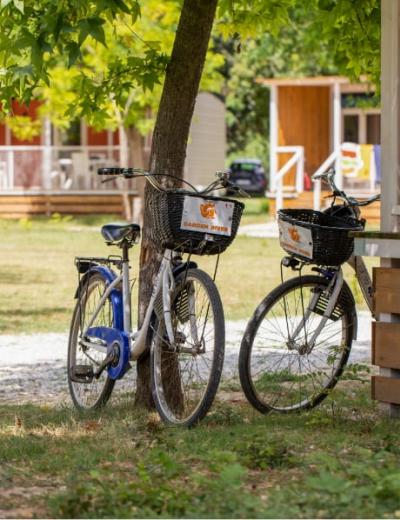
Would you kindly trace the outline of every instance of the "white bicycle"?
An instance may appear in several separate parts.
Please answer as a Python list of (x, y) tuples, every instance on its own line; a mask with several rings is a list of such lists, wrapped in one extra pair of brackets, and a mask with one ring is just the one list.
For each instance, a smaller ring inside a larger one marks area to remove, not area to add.
[[(204, 190), (164, 189), (152, 174), (129, 168), (101, 168), (98, 174), (130, 178), (143, 175), (152, 185), (155, 191), (151, 203), (153, 237), (162, 252), (162, 260), (154, 284), (152, 295), (140, 330), (132, 331), (129, 250), (139, 240), (140, 228), (137, 224), (118, 225), (110, 224), (103, 226), (101, 231), (106, 243), (121, 248), (121, 256), (75, 258), (80, 279), (76, 293), (77, 303), (73, 314), (68, 347), (68, 380), (70, 393), (75, 406), (83, 410), (96, 409), (104, 405), (110, 397), (116, 381), (124, 376), (133, 362), (146, 352), (150, 346), (151, 385), (155, 406), (164, 422), (189, 426), (197, 423), (205, 416), (213, 401), (220, 381), (224, 358), (225, 330), (223, 307), (214, 280), (191, 260), (191, 254), (221, 254), (236, 236), (244, 205), (237, 201), (210, 195), (217, 189), (239, 189), (230, 182), (227, 173), (219, 173), (217, 180)], [(186, 252), (190, 257), (184, 261), (183, 256)]]
[[(353, 239), (350, 232), (364, 229), (365, 220), (360, 218), (360, 208), (379, 200), (380, 194), (363, 201), (350, 197), (336, 186), (334, 179), (335, 172), (330, 170), (313, 179), (325, 179), (332, 191), (333, 204), (323, 212), (306, 209), (281, 209), (278, 214), (281, 246), (290, 255), (284, 257), (281, 262), (282, 269), (289, 268), (298, 275), (283, 282), (260, 302), (248, 324), (241, 345), (239, 359), (239, 372), (242, 388), (249, 402), (263, 414), (273, 411), (284, 413), (295, 412), (315, 407), (326, 398), (341, 376), (348, 360), (353, 339), (357, 339), (357, 316), (354, 297), (344, 278), (341, 266), (347, 261), (353, 269), (367, 305), (372, 312), (371, 279), (362, 257), (353, 255)], [(313, 265), (312, 270), (315, 274), (301, 274), (305, 265)], [(343, 204), (335, 204), (336, 198), (343, 199)]]

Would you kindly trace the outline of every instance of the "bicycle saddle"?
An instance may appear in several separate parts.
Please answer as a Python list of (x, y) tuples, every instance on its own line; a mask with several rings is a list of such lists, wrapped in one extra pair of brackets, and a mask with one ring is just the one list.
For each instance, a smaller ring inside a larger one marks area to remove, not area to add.
[(101, 231), (103, 237), (108, 244), (119, 243), (125, 239), (127, 242), (132, 243), (136, 242), (140, 235), (140, 226), (137, 224), (120, 225), (118, 224), (109, 224), (102, 226)]

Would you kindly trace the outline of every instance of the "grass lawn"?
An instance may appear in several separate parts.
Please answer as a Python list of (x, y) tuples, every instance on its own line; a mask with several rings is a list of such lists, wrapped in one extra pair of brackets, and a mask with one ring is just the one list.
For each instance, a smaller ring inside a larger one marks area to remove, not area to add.
[[(78, 279), (74, 263), (74, 256), (100, 256), (119, 253), (119, 249), (106, 247), (99, 231), (101, 225), (109, 221), (113, 221), (113, 217), (73, 218), (52, 217), (18, 221), (0, 220), (0, 231), (2, 239), (2, 253), (0, 257), (0, 281), (2, 296), (0, 300), (0, 334), (11, 334), (68, 330), (74, 303), (74, 295)], [(281, 252), (276, 240), (261, 240), (239, 237), (221, 258), (217, 281), (221, 290), (228, 318), (247, 318), (268, 287), (276, 284)], [(195, 257), (199, 265), (213, 274), (216, 257)], [(244, 222), (262, 221), (268, 217), (253, 209), (243, 218)], [(137, 272), (139, 247), (135, 246), (131, 251), (132, 276)], [(133, 298), (133, 312), (136, 316), (136, 294)], [(265, 272), (266, 263), (273, 264), (274, 268)]]
[(394, 424), (381, 415), (369, 398), (369, 387), (353, 381), (343, 383), (330, 400), (315, 411), (296, 415), (278, 415), (262, 416), (250, 408), (237, 393), (221, 389), (219, 402), (199, 427), (189, 431), (163, 426), (155, 415), (133, 410), (130, 396), (120, 399), (100, 413), (84, 417), (70, 410), (31, 406), (0, 406), (0, 517), (113, 518), (145, 517), (274, 518), (361, 518), (400, 517), (400, 441)]
[[(0, 284), (1, 288), (0, 311), (0, 334), (14, 334), (38, 332), (62, 332), (68, 330), (74, 303), (74, 296), (78, 278), (74, 263), (74, 256), (100, 256), (119, 253), (119, 249), (106, 247), (99, 231), (101, 225), (114, 219), (107, 217), (68, 218), (56, 216), (52, 218), (25, 219), (18, 221), (0, 220), (0, 231), (2, 242), (0, 261)], [(216, 281), (221, 293), (227, 319), (248, 319), (261, 299), (280, 282), (280, 260), (283, 254), (277, 239), (259, 239), (239, 236), (221, 257)], [(268, 220), (264, 199), (251, 199), (246, 202), (246, 210), (241, 224), (260, 222)], [(213, 275), (216, 256), (206, 257), (194, 257), (200, 267)], [(132, 277), (137, 273), (139, 247), (135, 246), (131, 251)], [(133, 294), (133, 315), (135, 324), (137, 296)], [(285, 275), (290, 277), (292, 273), (286, 271)]]
[[(217, 402), (201, 425), (190, 431), (163, 426), (155, 414), (134, 409), (132, 395), (115, 395), (103, 411), (84, 416), (67, 407), (0, 405), (0, 517), (113, 518), (145, 517), (278, 518), (351, 518), (400, 517), (400, 442), (396, 429), (370, 398), (369, 381), (356, 381), (356, 374), (341, 382), (330, 397), (317, 410), (299, 415), (278, 415), (262, 416), (249, 406), (235, 381), (224, 382), (219, 390)], [(75, 255), (100, 255), (114, 252), (104, 245), (98, 229), (107, 219), (55, 218), (30, 221), (0, 221), (3, 253), (0, 258), (0, 332), (13, 334), (43, 331), (66, 331), (69, 326), (77, 277), (73, 262)], [(239, 237), (222, 257), (217, 280), (228, 319), (249, 318), (258, 302), (280, 281), (279, 263), (282, 253), (277, 240)], [(267, 217), (255, 207), (244, 216), (244, 223), (260, 222)], [(213, 272), (215, 257), (198, 258), (200, 267)], [(132, 266), (137, 266), (139, 247), (133, 249)], [(353, 289), (356, 284), (348, 277)]]

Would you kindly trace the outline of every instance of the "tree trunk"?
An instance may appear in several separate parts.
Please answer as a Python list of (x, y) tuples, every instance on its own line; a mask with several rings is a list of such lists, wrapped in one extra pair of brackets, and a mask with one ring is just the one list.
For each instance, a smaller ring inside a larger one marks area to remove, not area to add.
[[(136, 128), (132, 127), (127, 129), (127, 132), (129, 144), (129, 164), (128, 166), (136, 168), (146, 169), (147, 167), (143, 150), (144, 146), (144, 137), (138, 132)], [(143, 217), (145, 178), (139, 178), (135, 180), (135, 188), (138, 194), (134, 199), (133, 208), (131, 208), (131, 218), (132, 222), (142, 225), (143, 223)]]
[[(184, 0), (170, 61), (167, 71), (153, 136), (150, 160), (150, 169), (152, 173), (173, 175), (181, 179), (183, 174), (189, 130), (214, 18), (218, 0)], [(151, 216), (148, 210), (148, 203), (152, 196), (152, 190), (147, 183), (145, 194), (144, 226), (140, 259), (139, 302), (139, 322), (142, 322), (152, 291), (154, 278), (159, 268), (161, 257), (151, 239), (149, 231), (152, 225)], [(138, 376), (136, 398), (136, 404), (148, 407), (152, 407), (149, 373), (149, 357), (147, 353), (137, 364)], [(181, 182), (165, 177), (161, 180), (164, 186), (177, 186)]]
[[(118, 129), (119, 139), (120, 153), (119, 162), (119, 166), (125, 168), (129, 166), (129, 159), (130, 151), (128, 131), (122, 124), (122, 118), (120, 112), (118, 112), (119, 125)], [(132, 221), (132, 212), (129, 201), (129, 197), (127, 191), (125, 188), (122, 194), (124, 217), (127, 221)]]

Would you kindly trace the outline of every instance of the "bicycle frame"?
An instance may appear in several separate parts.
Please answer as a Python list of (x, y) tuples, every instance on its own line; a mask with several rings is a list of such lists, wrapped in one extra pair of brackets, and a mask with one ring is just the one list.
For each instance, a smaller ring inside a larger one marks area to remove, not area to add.
[(372, 288), (372, 283), (370, 275), (363, 259), (361, 256), (351, 256), (347, 263), (353, 268), (365, 301), (368, 307), (373, 315)]
[[(316, 341), (325, 324), (331, 315), (340, 294), (344, 281), (342, 269), (340, 268), (332, 279), (327, 289), (328, 290), (332, 289), (332, 293), (321, 320), (314, 332), (310, 341), (306, 341), (307, 347), (307, 354), (311, 353), (314, 347)], [(319, 294), (315, 293), (305, 312), (303, 317), (293, 333), (288, 346), (289, 349), (296, 349), (295, 340), (302, 330), (306, 330), (306, 323), (313, 310), (314, 310), (319, 298)]]
[[(158, 272), (155, 281), (154, 287), (148, 307), (141, 328), (133, 334), (131, 323), (131, 299), (129, 279), (129, 266), (127, 258), (122, 261), (122, 272), (108, 285), (91, 317), (89, 322), (82, 334), (83, 339), (87, 337), (87, 331), (91, 328), (97, 317), (105, 301), (109, 298), (112, 291), (122, 283), (123, 328), (124, 332), (128, 335), (130, 347), (130, 360), (137, 360), (142, 353), (146, 350), (147, 346), (146, 340), (155, 302), (160, 290), (162, 291), (163, 312), (168, 338), (171, 345), (174, 346), (175, 342), (171, 317), (171, 294), (175, 287), (174, 277), (171, 266), (174, 253), (172, 250), (166, 249)], [(107, 353), (107, 346), (92, 342), (88, 342), (81, 340), (82, 344), (103, 352)], [(194, 337), (197, 337), (197, 328), (195, 323), (191, 322), (191, 328), (195, 327)], [(189, 295), (189, 305), (192, 306), (191, 299)]]
[[(307, 353), (311, 352), (315, 344), (315, 342), (330, 316), (338, 300), (344, 281), (343, 273), (340, 267), (332, 279), (327, 289), (332, 291), (328, 304), (320, 321), (312, 336), (311, 340), (307, 342)], [(352, 256), (347, 262), (354, 270), (366, 303), (372, 313), (372, 286), (371, 279), (363, 258), (359, 256)], [(305, 326), (310, 315), (318, 301), (319, 295), (315, 294), (307, 308), (302, 319), (290, 338), (291, 345), (287, 348), (296, 348), (295, 341), (298, 336), (303, 329), (305, 330)]]

